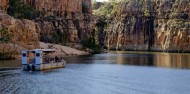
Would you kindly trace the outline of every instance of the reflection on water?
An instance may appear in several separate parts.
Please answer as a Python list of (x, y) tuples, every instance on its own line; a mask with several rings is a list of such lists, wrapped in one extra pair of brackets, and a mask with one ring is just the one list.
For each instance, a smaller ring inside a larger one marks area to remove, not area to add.
[(6, 61), (0, 61), (0, 68), (6, 68), (4, 67), (8, 68), (21, 67), (21, 60), (8, 60), (10, 61), (4, 60)]
[[(79, 56), (65, 57), (65, 61), (66, 60), (68, 64), (117, 64), (130, 65), (147, 66), (165, 67), (172, 68), (176, 68), (189, 69), (190, 67), (190, 54), (172, 53), (165, 53), (157, 52), (159, 53), (137, 52), (108, 52), (110, 53), (99, 54), (84, 56)], [(9, 61), (0, 61), (0, 68), (7, 67), (11, 67), (9, 68), (16, 67), (21, 67), (21, 61), (19, 60), (13, 60)]]
[(174, 68), (178, 68), (189, 69), (190, 67), (190, 54), (172, 53), (163, 53), (159, 52), (155, 53), (141, 52), (110, 52), (108, 53), (102, 54), (98, 54), (90, 56), (83, 56), (69, 57), (65, 58), (68, 63), (76, 64), (80, 63), (89, 64), (115, 64), (132, 65), (148, 66), (165, 67)]
[(188, 68), (189, 70), (190, 66), (190, 55), (188, 54), (163, 54), (161, 55), (155, 54), (154, 57), (155, 66), (161, 66), (175, 68)]

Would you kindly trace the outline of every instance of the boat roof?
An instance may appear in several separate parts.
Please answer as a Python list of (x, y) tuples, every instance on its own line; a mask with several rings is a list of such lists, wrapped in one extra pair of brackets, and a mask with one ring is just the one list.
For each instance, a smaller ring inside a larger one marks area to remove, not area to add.
[(25, 51), (33, 52), (37, 51), (48, 52), (55, 52), (55, 50), (53, 49), (35, 49), (33, 50), (27, 50)]

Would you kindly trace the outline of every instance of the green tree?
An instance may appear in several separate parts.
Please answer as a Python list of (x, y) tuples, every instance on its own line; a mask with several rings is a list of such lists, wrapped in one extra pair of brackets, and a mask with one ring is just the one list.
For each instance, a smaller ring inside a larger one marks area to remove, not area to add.
[(115, 5), (117, 2), (117, 0), (107, 0), (113, 5)]
[(7, 29), (4, 25), (2, 29), (0, 32), (0, 43), (9, 43), (11, 40), (11, 36), (12, 35), (8, 34), (8, 27)]
[(64, 32), (56, 31), (58, 32), (54, 32), (52, 35), (52, 42), (55, 43), (60, 43), (64, 45), (64, 44), (68, 43), (69, 39), (68, 41), (68, 34), (65, 30)]
[(150, 14), (149, 10), (145, 10), (144, 13), (145, 18), (146, 17), (150, 16)]
[(97, 43), (96, 42), (95, 38), (91, 37), (90, 37), (84, 41), (82, 42), (84, 43), (82, 43), (84, 47), (92, 49), (94, 52), (95, 53), (100, 53), (101, 51), (101, 46)]
[[(1, 46), (0, 44), (1, 49), (0, 54), (0, 60), (11, 59), (13, 59), (15, 54), (16, 54), (16, 53), (18, 46), (14, 43), (11, 41), (12, 35), (8, 33), (8, 28), (4, 26), (1, 27), (3, 27), (1, 31), (0, 29), (0, 42)], [(13, 45), (10, 45), (11, 44)]]

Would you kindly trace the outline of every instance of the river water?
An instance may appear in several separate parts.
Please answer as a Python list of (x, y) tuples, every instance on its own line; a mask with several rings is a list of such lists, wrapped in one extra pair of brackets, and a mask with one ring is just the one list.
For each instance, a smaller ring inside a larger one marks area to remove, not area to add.
[(159, 53), (133, 52), (110, 52), (103, 54), (98, 54), (86, 56), (81, 56), (65, 57), (65, 59), (68, 63), (65, 68), (50, 70), (39, 72), (26, 72), (16, 68), (11, 68), (21, 66), (20, 61), (0, 61), (0, 65), (1, 69), (0, 74), (0, 94), (190, 94), (190, 54)]

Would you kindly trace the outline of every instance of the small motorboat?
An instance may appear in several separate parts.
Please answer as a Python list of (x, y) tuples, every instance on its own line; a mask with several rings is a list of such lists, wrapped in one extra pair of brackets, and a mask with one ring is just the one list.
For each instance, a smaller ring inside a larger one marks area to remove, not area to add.
[(35, 49), (33, 50), (23, 50), (22, 53), (22, 69), (28, 71), (30, 70), (35, 71), (35, 70), (37, 71), (51, 69), (60, 68), (64, 68), (66, 64), (65, 60), (62, 58), (57, 56), (53, 57), (52, 58), (51, 53), (53, 53), (56, 51), (52, 49)]

